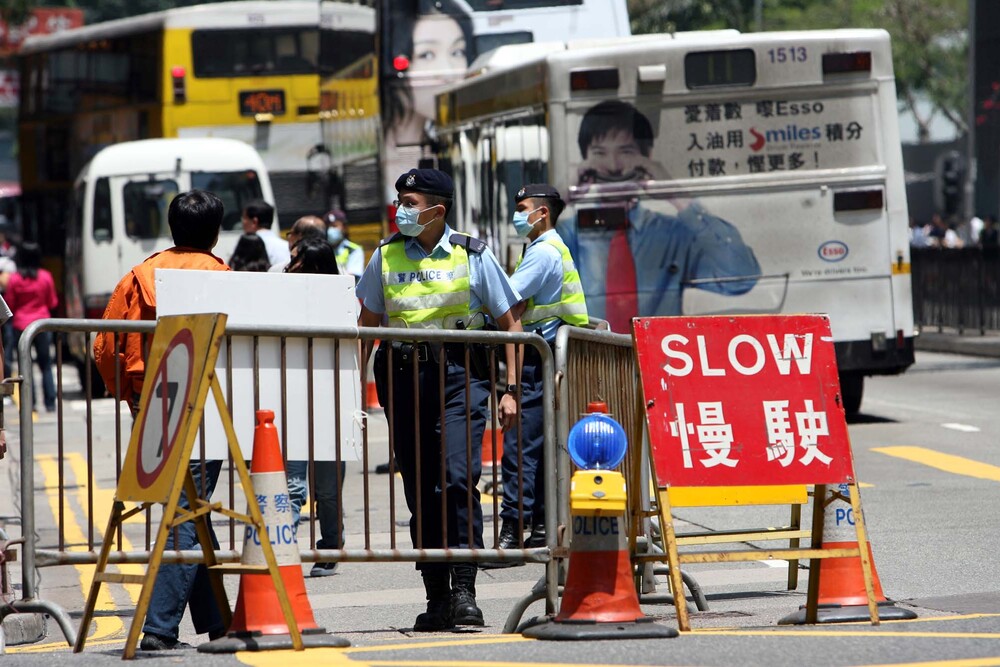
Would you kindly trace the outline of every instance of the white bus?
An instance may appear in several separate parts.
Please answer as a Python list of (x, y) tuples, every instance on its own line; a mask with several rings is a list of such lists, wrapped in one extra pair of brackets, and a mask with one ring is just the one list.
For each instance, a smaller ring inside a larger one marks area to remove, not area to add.
[(913, 363), (913, 325), (906, 204), (889, 36), (878, 29), (745, 34), (729, 31), (625, 39), (611, 45), (566, 46), (517, 64), (491, 70), (462, 82), (438, 97), (439, 161), (451, 164), (456, 179), (458, 227), (490, 240), (499, 255), (515, 256), (520, 249), (509, 224), (514, 195), (523, 183), (549, 181), (558, 187), (569, 205), (558, 226), (577, 262), (591, 315), (609, 320), (616, 331), (628, 331), (629, 317), (689, 314), (826, 312), (831, 316), (846, 410), (859, 410), (865, 375), (900, 373)]

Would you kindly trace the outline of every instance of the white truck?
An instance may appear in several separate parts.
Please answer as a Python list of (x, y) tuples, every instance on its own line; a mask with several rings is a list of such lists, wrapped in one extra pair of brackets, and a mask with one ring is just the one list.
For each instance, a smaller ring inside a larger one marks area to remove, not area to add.
[[(246, 203), (261, 198), (273, 205), (274, 197), (266, 167), (255, 149), (240, 141), (221, 138), (161, 138), (120, 143), (103, 148), (84, 166), (75, 182), (73, 211), (66, 235), (64, 289), (67, 316), (71, 318), (100, 318), (114, 288), (123, 275), (150, 255), (173, 245), (167, 218), (168, 206), (175, 195), (191, 189), (202, 189), (218, 195), (226, 205), (223, 224), (215, 254), (227, 261), (242, 233), (241, 215)], [(70, 352), (80, 363), (87, 358), (85, 336), (70, 338)]]

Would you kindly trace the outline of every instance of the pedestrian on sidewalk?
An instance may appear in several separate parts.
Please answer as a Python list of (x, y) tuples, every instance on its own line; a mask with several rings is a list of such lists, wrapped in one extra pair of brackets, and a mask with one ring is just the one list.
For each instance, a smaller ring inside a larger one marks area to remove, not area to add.
[[(0, 274), (0, 289), (4, 290), (7, 303), (13, 312), (13, 336), (12, 345), (16, 348), (24, 330), (33, 322), (51, 317), (53, 309), (57, 308), (58, 300), (52, 274), (41, 266), (41, 250), (39, 244), (32, 242), (23, 242), (17, 252), (18, 262), (17, 272)], [(46, 412), (54, 412), (56, 407), (56, 392), (53, 374), (52, 350), (53, 334), (49, 331), (42, 331), (35, 335), (31, 343), (41, 372), (44, 404)], [(32, 386), (33, 409), (37, 410), (38, 396), (35, 390), (33, 367), (28, 362), (25, 367), (19, 369), (20, 374), (26, 377)]]

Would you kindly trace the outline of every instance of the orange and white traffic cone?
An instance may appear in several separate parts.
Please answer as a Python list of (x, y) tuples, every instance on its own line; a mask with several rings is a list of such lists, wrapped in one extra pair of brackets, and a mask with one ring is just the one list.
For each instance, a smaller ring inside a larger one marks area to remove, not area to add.
[(572, 533), (568, 571), (559, 613), (553, 618), (527, 628), (521, 633), (526, 637), (547, 640), (580, 640), (658, 638), (676, 637), (679, 633), (675, 629), (655, 623), (641, 611), (634, 581), (630, 556), (627, 546), (625, 521), (626, 501), (625, 481), (622, 474), (610, 469), (588, 469), (575, 472), (572, 478), (570, 494)]
[(369, 411), (383, 408), (378, 398), (378, 394), (376, 384), (374, 378), (374, 353), (381, 343), (376, 341), (369, 358), (366, 375), (367, 379), (365, 390), (365, 410)]
[[(328, 634), (317, 625), (305, 588), (280, 446), (272, 410), (257, 410), (251, 470), (252, 490), (259, 504), (275, 559), (305, 647), (342, 647), (351, 645), (348, 640)], [(228, 653), (243, 650), (273, 650), (294, 648), (271, 574), (241, 574), (238, 599), (227, 636), (200, 646), (199, 651), (213, 653)], [(247, 525), (241, 561), (243, 565), (266, 565), (261, 544), (261, 536), (253, 526)]]
[[(819, 562), (820, 573), (817, 618), (817, 623), (853, 622), (870, 620), (864, 577), (860, 557), (848, 558), (826, 558)], [(848, 490), (845, 484), (838, 487), (827, 488), (824, 510), (823, 549), (854, 548), (858, 543), (852, 506), (848, 500)], [(876, 570), (870, 541), (867, 546), (872, 573), (875, 598), (878, 603), (878, 615), (880, 620), (904, 620), (918, 617), (912, 610), (898, 607), (885, 596)], [(779, 625), (805, 624), (805, 607), (779, 620)]]

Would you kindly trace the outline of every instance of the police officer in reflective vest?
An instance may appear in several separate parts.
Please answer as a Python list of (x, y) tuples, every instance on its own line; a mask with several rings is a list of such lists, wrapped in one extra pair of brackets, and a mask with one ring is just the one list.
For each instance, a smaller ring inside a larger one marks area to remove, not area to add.
[[(413, 169), (398, 178), (397, 224), (401, 232), (389, 238), (374, 252), (356, 290), (362, 305), (360, 326), (377, 327), (386, 319), (389, 326), (415, 329), (414, 342), (392, 342), (391, 365), (384, 341), (375, 358), (375, 378), (380, 400), (392, 418), (394, 459), (402, 476), (405, 496), (411, 514), (410, 531), (415, 548), (483, 548), (482, 513), (477, 485), (481, 471), (481, 450), (489, 404), (490, 381), (481, 364), (471, 363), (467, 373), (464, 345), (420, 343), (419, 328), (478, 329), (490, 322), (506, 332), (523, 330), (510, 309), (521, 300), (492, 252), (481, 241), (452, 231), (445, 221), (453, 199), (453, 182), (447, 174), (433, 169)], [(475, 600), (476, 563), (418, 563), (426, 590), (428, 610), (417, 617), (414, 631), (440, 631), (459, 625), (484, 625), (483, 616)], [(498, 403), (498, 417), (503, 428), (511, 427), (516, 417), (516, 369), (512, 344), (507, 349), (507, 392)], [(444, 396), (438, 382), (444, 365)], [(388, 375), (392, 377), (392, 396), (388, 396)], [(474, 359), (480, 346), (469, 346)], [(447, 518), (442, 526), (442, 502)], [(442, 447), (444, 451), (444, 480), (442, 476)], [(471, 493), (472, 512), (467, 511)]]
[(337, 263), (342, 273), (354, 275), (356, 279), (360, 278), (364, 268), (364, 252), (361, 246), (349, 240), (347, 232), (346, 219), (346, 214), (338, 209), (333, 209), (324, 215), (324, 220), (327, 226), (326, 232), (328, 241), (334, 248)]
[[(518, 235), (528, 241), (510, 281), (524, 299), (517, 308), (524, 330), (536, 332), (554, 347), (557, 329), (565, 324), (584, 326), (589, 320), (580, 277), (568, 249), (554, 227), (565, 205), (558, 191), (549, 184), (530, 184), (523, 187), (516, 194), (513, 224)], [(530, 527), (531, 533), (524, 546), (535, 547), (545, 546), (543, 444), (542, 364), (536, 348), (525, 346), (521, 382), (521, 425), (505, 431), (502, 464), (503, 482), (502, 526), (498, 548), (520, 548), (522, 544), (522, 528)], [(497, 561), (483, 565), (488, 568), (504, 567), (513, 563)]]

